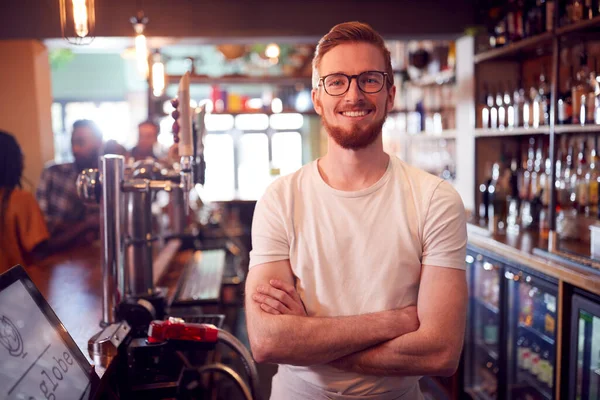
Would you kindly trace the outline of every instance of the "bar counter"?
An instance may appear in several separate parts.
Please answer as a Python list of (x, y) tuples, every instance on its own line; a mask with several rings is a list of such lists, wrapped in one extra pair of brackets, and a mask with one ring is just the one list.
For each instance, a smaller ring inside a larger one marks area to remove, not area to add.
[[(536, 232), (521, 232), (517, 234), (492, 234), (476, 222), (471, 220), (467, 225), (469, 243), (482, 249), (487, 250), (512, 261), (531, 268), (551, 277), (588, 291), (595, 294), (600, 295), (600, 270), (593, 270), (584, 266), (578, 267), (574, 265), (560, 262), (540, 254), (534, 254), (534, 249), (547, 250), (549, 241), (541, 238)], [(589, 255), (589, 246), (575, 241), (560, 241), (561, 250), (583, 255)]]

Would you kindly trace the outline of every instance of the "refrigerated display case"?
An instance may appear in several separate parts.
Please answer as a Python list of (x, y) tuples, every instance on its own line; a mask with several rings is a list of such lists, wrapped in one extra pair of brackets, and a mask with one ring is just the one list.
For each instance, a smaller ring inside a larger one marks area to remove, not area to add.
[(571, 320), (571, 338), (569, 378), (569, 399), (584, 400), (595, 400), (600, 399), (600, 298), (579, 294), (575, 294), (572, 299)]
[(556, 353), (556, 332), (557, 310), (558, 282), (548, 277), (542, 278), (525, 270), (512, 267), (505, 267), (504, 277), (507, 283), (508, 302), (507, 307), (507, 350), (506, 369), (507, 389), (506, 398), (512, 400), (554, 400)]
[(501, 276), (503, 268), (501, 264), (476, 252), (468, 251), (466, 260), (469, 285), (469, 303), (467, 336), (465, 350), (465, 391), (475, 398), (482, 399), (502, 398), (503, 388), (499, 383), (499, 378), (501, 370), (503, 349), (501, 326), (502, 315), (501, 298), (502, 285)]

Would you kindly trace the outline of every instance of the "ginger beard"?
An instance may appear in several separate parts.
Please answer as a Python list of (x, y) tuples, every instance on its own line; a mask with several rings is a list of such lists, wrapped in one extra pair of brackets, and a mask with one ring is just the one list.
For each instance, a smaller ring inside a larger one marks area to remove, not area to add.
[[(381, 118), (373, 121), (368, 126), (362, 126), (355, 124), (349, 129), (330, 124), (324, 112), (321, 117), (323, 125), (331, 138), (341, 147), (348, 150), (358, 150), (366, 148), (376, 140), (382, 132), (382, 128), (387, 117), (387, 109), (388, 101), (387, 99), (384, 107), (385, 112)], [(374, 109), (375, 107), (362, 102), (353, 107), (349, 109), (364, 108)]]

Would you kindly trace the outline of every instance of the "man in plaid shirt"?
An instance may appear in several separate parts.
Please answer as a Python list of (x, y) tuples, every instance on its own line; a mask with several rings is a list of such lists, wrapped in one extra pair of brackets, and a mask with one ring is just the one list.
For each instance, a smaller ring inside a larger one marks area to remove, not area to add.
[(61, 164), (50, 163), (42, 173), (36, 195), (40, 207), (45, 216), (55, 250), (62, 247), (66, 247), (77, 243), (93, 241), (99, 235), (99, 208), (94, 205), (84, 204), (77, 194), (76, 183), (78, 175), (83, 169), (92, 168), (97, 168), (98, 160), (102, 146), (102, 135), (94, 122), (89, 120), (78, 120), (73, 125), (71, 141), (74, 162)]

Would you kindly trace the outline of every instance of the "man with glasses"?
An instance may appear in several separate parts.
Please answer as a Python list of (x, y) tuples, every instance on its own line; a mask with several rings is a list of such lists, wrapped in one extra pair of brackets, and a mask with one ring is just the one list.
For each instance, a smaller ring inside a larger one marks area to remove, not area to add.
[(418, 383), (422, 375), (451, 375), (456, 370), (461, 352), (465, 325), (467, 294), (465, 271), (466, 227), (464, 207), (459, 196), (449, 183), (409, 165), (383, 151), (382, 127), (396, 95), (389, 53), (381, 36), (366, 24), (353, 22), (337, 25), (319, 41), (313, 63), (313, 103), (329, 136), (327, 154), (291, 175), (279, 179), (270, 186), (256, 207), (252, 230), (253, 247), (246, 285), (246, 311), (250, 343), (256, 361), (278, 363), (280, 368), (273, 379), (271, 399), (423, 399)]

